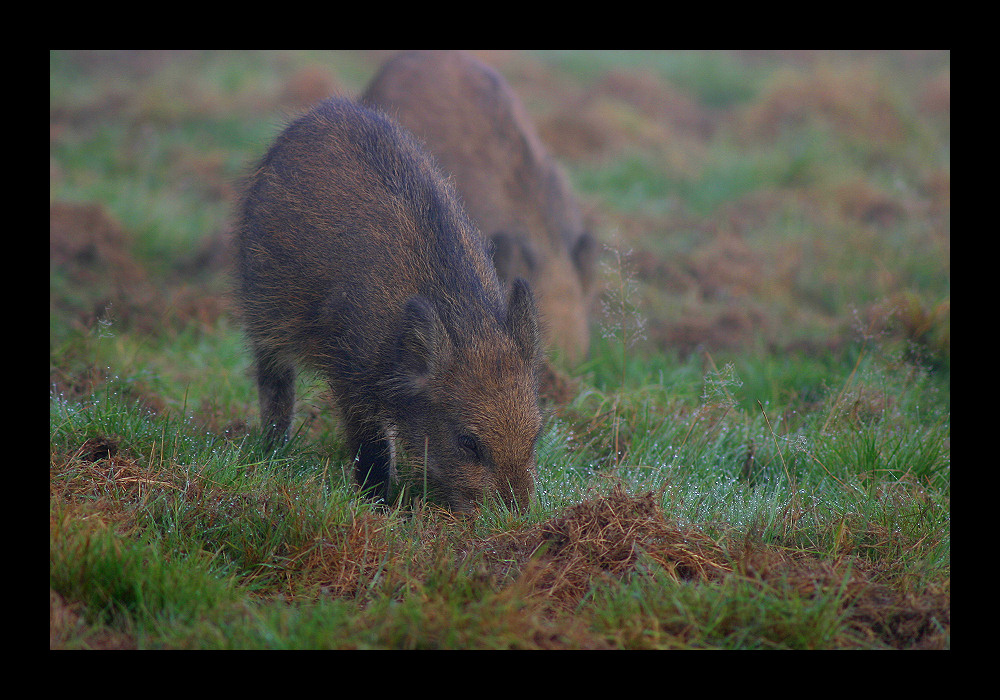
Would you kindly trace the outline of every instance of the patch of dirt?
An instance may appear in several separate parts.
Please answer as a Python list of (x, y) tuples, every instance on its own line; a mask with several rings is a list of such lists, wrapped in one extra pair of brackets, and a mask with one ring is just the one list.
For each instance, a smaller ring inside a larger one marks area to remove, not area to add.
[(78, 450), (76, 457), (82, 461), (91, 463), (103, 460), (109, 460), (117, 454), (119, 449), (117, 441), (101, 437), (88, 439)]
[(50, 286), (54, 275), (59, 274), (73, 293), (50, 293), (50, 312), (72, 316), (80, 324), (89, 327), (106, 314), (109, 306), (122, 304), (124, 298), (134, 299), (133, 304), (148, 302), (148, 280), (144, 268), (132, 257), (130, 236), (108, 213), (103, 205), (91, 203), (82, 204), (53, 202), (50, 206)]
[[(159, 333), (167, 323), (180, 329), (193, 321), (209, 326), (226, 310), (225, 300), (183, 282), (173, 284), (152, 280), (146, 270), (134, 257), (132, 236), (109, 213), (102, 204), (54, 202), (50, 204), (50, 314), (65, 317), (80, 328), (92, 328), (97, 322), (118, 323), (149, 333)], [(224, 256), (221, 241), (211, 240), (188, 261), (181, 261), (186, 275), (195, 267), (219, 266)]]

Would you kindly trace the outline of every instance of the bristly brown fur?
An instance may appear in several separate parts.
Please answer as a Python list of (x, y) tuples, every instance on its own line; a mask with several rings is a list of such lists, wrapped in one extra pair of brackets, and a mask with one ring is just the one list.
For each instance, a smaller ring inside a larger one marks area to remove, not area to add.
[(243, 198), (236, 238), (239, 303), (255, 358), (263, 424), (274, 441), (287, 436), (294, 406), (294, 376), (299, 365), (316, 370), (328, 381), (346, 422), (349, 449), (356, 455), (356, 480), (378, 498), (388, 498), (394, 437), (410, 455), (423, 455), (427, 444), (427, 478), (449, 506), (460, 512), (472, 509), (487, 493), (498, 492), (509, 503), (524, 507), (534, 490), (535, 444), (542, 423), (537, 405), (538, 323), (532, 293), (524, 281), (513, 283), (506, 300), (478, 230), (470, 222), (448, 182), (414, 139), (383, 114), (340, 99), (330, 99), (289, 125), (258, 165)]
[(385, 64), (369, 85), (361, 100), (388, 112), (426, 144), (446, 172), (454, 177), (455, 186), (469, 215), (492, 246), (492, 258), (502, 282), (509, 286), (517, 276), (527, 280), (537, 296), (547, 345), (557, 347), (568, 362), (575, 363), (585, 358), (589, 344), (588, 312), (593, 294), (597, 246), (593, 237), (584, 230), (583, 217), (564, 174), (548, 154), (523, 106), (500, 74), (467, 53), (456, 51), (412, 51), (399, 54)]

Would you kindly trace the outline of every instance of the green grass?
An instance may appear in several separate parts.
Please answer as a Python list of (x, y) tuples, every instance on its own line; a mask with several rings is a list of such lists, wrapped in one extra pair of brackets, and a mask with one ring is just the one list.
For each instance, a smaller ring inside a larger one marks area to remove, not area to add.
[[(489, 505), (468, 521), (421, 503), (380, 509), (357, 497), (350, 482), (350, 460), (320, 380), (300, 377), (294, 440), (274, 454), (260, 445), (255, 389), (240, 328), (227, 307), (228, 274), (216, 248), (227, 229), (240, 178), (298, 104), (286, 86), (318, 73), (348, 91), (363, 88), (382, 56), (362, 53), (187, 53), (162, 57), (50, 53), (50, 200), (55, 204), (96, 202), (127, 237), (121, 256), (138, 270), (122, 293), (114, 273), (83, 256), (50, 266), (50, 647), (57, 648), (681, 648), (778, 649), (950, 647), (950, 208), (947, 121), (927, 97), (948, 67), (947, 55), (840, 54), (820, 60), (729, 53), (549, 52), (510, 55), (500, 64), (529, 106), (570, 104), (612, 71), (646, 71), (684, 93), (716, 121), (682, 169), (637, 148), (568, 160), (574, 184), (598, 216), (597, 234), (612, 246), (603, 266), (609, 291), (595, 316), (591, 357), (574, 370), (575, 397), (550, 409), (538, 450), (537, 497), (526, 515)], [(868, 113), (860, 94), (879, 101), (893, 128)], [(552, 534), (574, 527), (580, 536), (573, 551)], [(639, 104), (628, 106), (634, 124), (653, 119)]]

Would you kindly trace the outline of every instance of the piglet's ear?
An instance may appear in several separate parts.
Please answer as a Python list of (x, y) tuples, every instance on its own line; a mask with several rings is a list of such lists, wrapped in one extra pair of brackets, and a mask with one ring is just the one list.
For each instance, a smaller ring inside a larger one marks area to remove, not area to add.
[(437, 373), (445, 364), (450, 351), (450, 345), (447, 334), (433, 305), (425, 297), (415, 296), (409, 299), (404, 309), (396, 347), (396, 362), (395, 367), (398, 379), (413, 392), (418, 392), (424, 389), (429, 379)]
[(508, 305), (507, 325), (525, 361), (529, 363), (534, 363), (538, 357), (540, 341), (540, 333), (537, 310), (532, 292), (527, 282), (522, 278), (518, 277), (512, 282)]
[(530, 242), (525, 236), (505, 231), (497, 231), (490, 236), (490, 250), (493, 263), (499, 278), (505, 285), (511, 282), (518, 276), (527, 277), (533, 275), (537, 266), (536, 255)]

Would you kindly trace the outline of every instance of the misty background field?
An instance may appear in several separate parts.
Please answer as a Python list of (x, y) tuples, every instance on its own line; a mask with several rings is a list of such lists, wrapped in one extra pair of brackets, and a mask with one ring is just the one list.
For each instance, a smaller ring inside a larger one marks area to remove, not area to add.
[(50, 647), (60, 648), (950, 648), (950, 54), (946, 52), (657, 52), (475, 51), (505, 76), (566, 171), (603, 248), (601, 267), (605, 291), (594, 305), (591, 357), (576, 368), (558, 365), (546, 395), (547, 429), (540, 445), (538, 498), (528, 515), (486, 511), (469, 523), (432, 508), (384, 510), (357, 500), (345, 475), (349, 461), (321, 383), (302, 378), (294, 442), (277, 454), (263, 453), (256, 434), (257, 404), (249, 360), (229, 298), (228, 241), (241, 180), (288, 119), (330, 94), (357, 95), (391, 52), (185, 52), (50, 52)]

